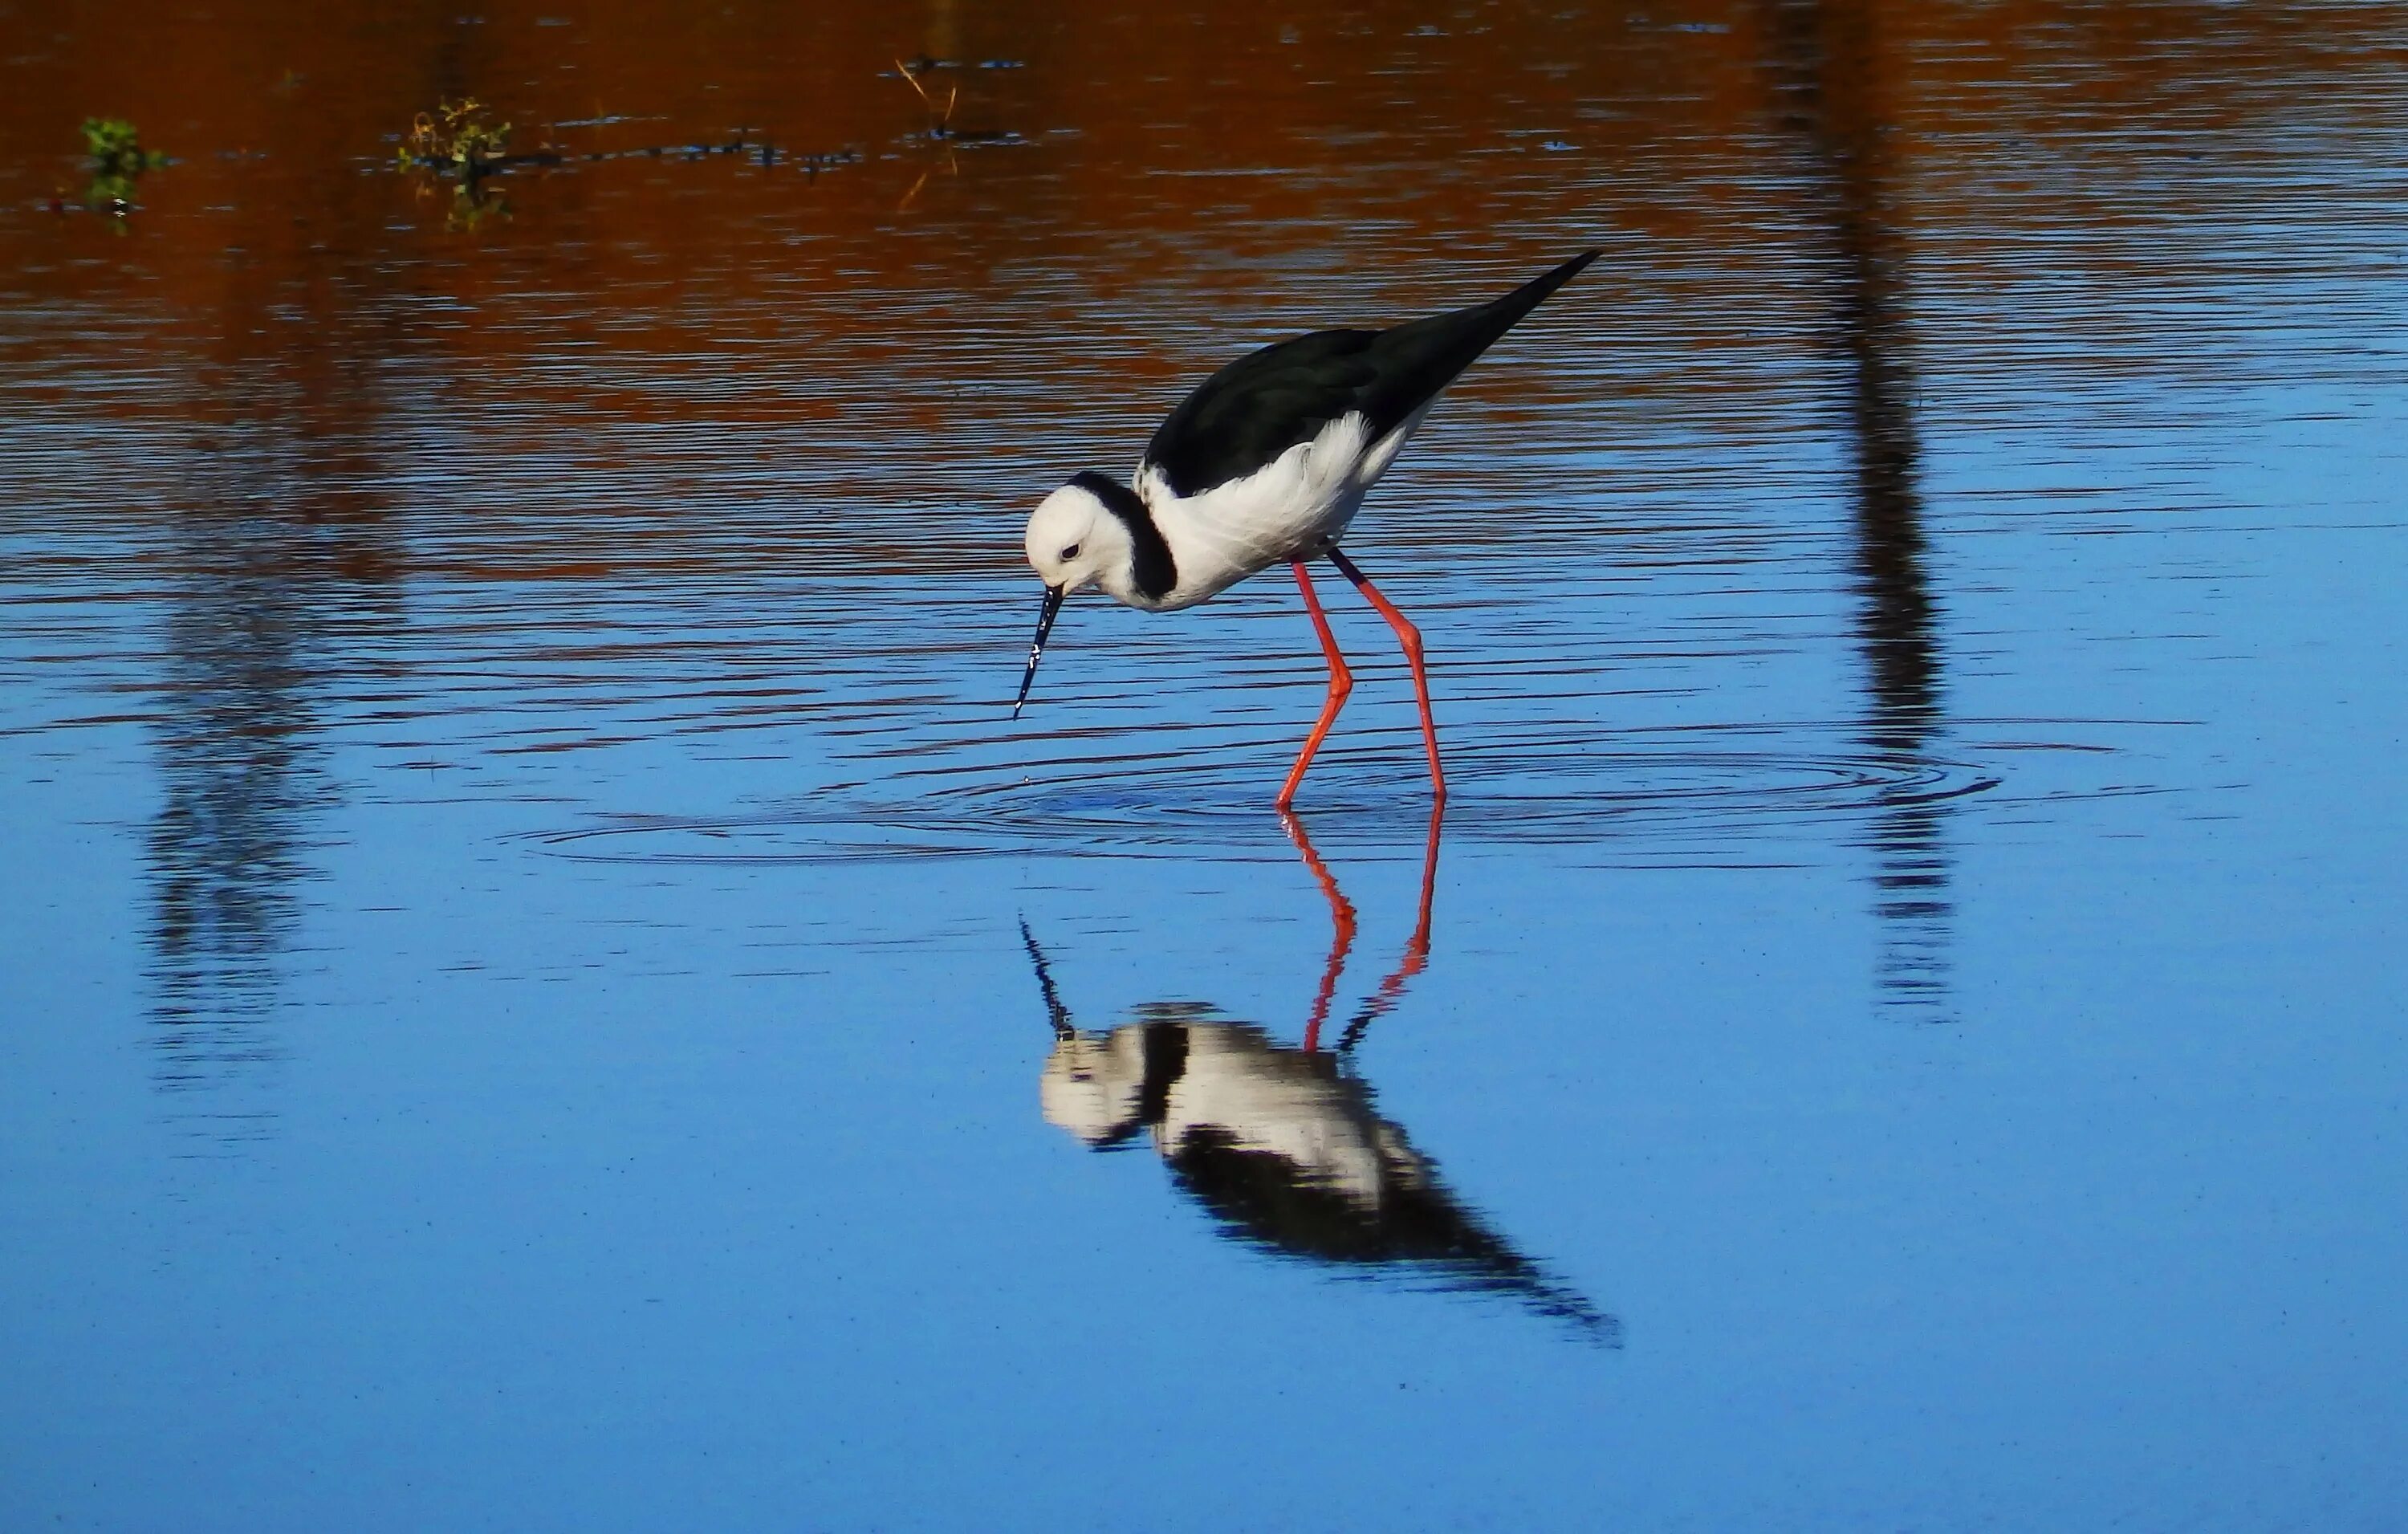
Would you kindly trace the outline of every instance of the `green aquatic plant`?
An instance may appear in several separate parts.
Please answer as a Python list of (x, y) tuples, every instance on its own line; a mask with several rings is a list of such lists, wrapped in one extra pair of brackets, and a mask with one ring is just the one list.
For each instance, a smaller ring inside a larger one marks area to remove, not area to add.
[(81, 132), (95, 172), (102, 175), (137, 176), (145, 170), (165, 166), (169, 161), (165, 154), (143, 149), (136, 126), (127, 120), (109, 118), (87, 118), (81, 124)]
[(487, 172), (505, 157), (511, 123), (491, 123), (486, 106), (470, 96), (456, 104), (440, 100), (435, 112), (417, 113), (398, 152), (402, 168), (426, 168), (452, 171), (471, 179)]
[[(441, 100), (434, 112), (418, 112), (397, 152), (400, 168), (455, 177), (446, 215), (446, 229), (455, 233), (472, 231), (491, 218), (507, 221), (511, 215), (506, 197), (490, 191), (486, 177), (510, 158), (506, 151), (512, 124), (489, 121), (487, 107), (472, 96), (455, 103)], [(432, 182), (423, 178), (418, 188), (422, 200), (433, 193)]]
[(147, 171), (168, 165), (167, 155), (142, 147), (136, 126), (127, 120), (109, 118), (86, 118), (80, 127), (93, 174), (84, 195), (85, 206), (122, 217), (132, 209), (137, 180)]
[(480, 179), (465, 179), (454, 187), (446, 213), (445, 227), (450, 233), (470, 233), (492, 219), (506, 222), (513, 217), (507, 195)]
[(742, 155), (766, 170), (785, 163), (814, 176), (821, 170), (859, 162), (862, 152), (853, 148), (819, 153), (798, 153), (755, 138), (751, 129), (738, 127), (723, 141), (657, 144), (605, 151), (563, 149), (552, 138), (552, 129), (589, 127), (625, 120), (605, 118), (537, 126), (535, 148), (510, 151), (511, 123), (493, 122), (488, 106), (472, 96), (458, 101), (441, 100), (434, 110), (417, 113), (396, 147), (396, 167), (411, 174), (416, 196), (422, 204), (430, 203), (447, 183), (451, 194), (445, 226), (454, 233), (473, 230), (490, 220), (508, 221), (512, 215), (509, 201), (496, 189), (498, 174), (639, 157), (694, 159), (718, 155)]

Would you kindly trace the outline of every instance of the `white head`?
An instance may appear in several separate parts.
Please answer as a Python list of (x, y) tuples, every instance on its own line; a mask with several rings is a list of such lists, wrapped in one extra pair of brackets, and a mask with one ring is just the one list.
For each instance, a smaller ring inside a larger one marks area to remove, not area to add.
[(1032, 513), (1025, 539), (1025, 556), (1048, 587), (1068, 594), (1094, 584), (1125, 601), (1133, 585), (1134, 551), (1126, 526), (1084, 480), (1095, 477), (1083, 475), (1048, 495)]
[(1025, 705), (1046, 639), (1064, 597), (1092, 584), (1124, 601), (1133, 600), (1136, 591), (1134, 543), (1128, 526), (1106, 505), (1103, 495), (1131, 493), (1089, 471), (1048, 495), (1032, 513), (1025, 538), (1025, 556), (1046, 584), (1046, 595), (1014, 712)]

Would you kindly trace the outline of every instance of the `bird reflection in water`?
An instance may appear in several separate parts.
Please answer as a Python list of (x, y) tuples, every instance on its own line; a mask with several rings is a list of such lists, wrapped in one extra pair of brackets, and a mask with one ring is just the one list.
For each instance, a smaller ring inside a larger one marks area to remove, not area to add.
[(1119, 1149), (1148, 1137), (1182, 1191), (1204, 1206), (1227, 1236), (1268, 1252), (1352, 1270), (1418, 1278), (1444, 1288), (1508, 1295), (1602, 1346), (1619, 1346), (1620, 1324), (1516, 1250), (1451, 1191), (1400, 1125), (1378, 1113), (1372, 1088), (1358, 1071), (1356, 1051), (1373, 1024), (1396, 1006), (1427, 960), (1440, 819), (1434, 811), (1426, 843), (1417, 925), (1398, 962), (1325, 1050), (1321, 1040), (1356, 930), (1356, 913), (1296, 818), (1283, 817), (1288, 835), (1330, 906), (1334, 936), (1299, 1046), (1290, 1046), (1204, 1002), (1160, 1002), (1139, 1006), (1131, 1021), (1099, 1033), (1079, 1029), (1062, 999), (1046, 956), (1024, 921), (1022, 930), (1055, 1037), (1039, 1086), (1044, 1117), (1097, 1151)]

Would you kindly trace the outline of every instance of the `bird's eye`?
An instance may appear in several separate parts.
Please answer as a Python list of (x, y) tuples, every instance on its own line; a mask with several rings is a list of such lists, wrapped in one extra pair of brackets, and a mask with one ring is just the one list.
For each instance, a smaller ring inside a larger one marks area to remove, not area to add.
[(1081, 545), (1075, 543), (1064, 548), (1061, 552), (1060, 557), (1066, 561), (1077, 557), (1081, 551)]

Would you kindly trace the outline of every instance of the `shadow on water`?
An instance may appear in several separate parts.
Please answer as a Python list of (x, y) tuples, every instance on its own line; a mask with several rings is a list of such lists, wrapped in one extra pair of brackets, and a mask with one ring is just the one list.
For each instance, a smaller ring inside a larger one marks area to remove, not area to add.
[[(1807, 191), (1833, 298), (1832, 346), (1846, 368), (1853, 459), (1859, 638), (1871, 697), (1861, 743), (1910, 777), (1931, 761), (1930, 747), (1942, 729), (1938, 609), (1929, 590), (1907, 327), (1903, 238), (1893, 186), (1892, 122), (1885, 77), (1890, 64), (1875, 8), (1860, 0), (1769, 0), (1766, 22), (1779, 122), (1805, 145)], [(1947, 802), (1928, 796), (1901, 796), (1879, 806), (1869, 832), (1882, 944), (1877, 974), (1885, 1000), (1928, 1022), (1949, 1017), (1950, 856), (1943, 834)]]
[(1395, 1008), (1427, 960), (1441, 817), (1434, 810), (1426, 842), (1417, 924), (1399, 961), (1325, 1049), (1322, 1037), (1357, 929), (1357, 914), (1297, 819), (1286, 819), (1285, 830), (1331, 908), (1332, 940), (1299, 1046), (1289, 1046), (1201, 1001), (1154, 1002), (1135, 1008), (1133, 1020), (1099, 1033), (1079, 1029), (1061, 997), (1047, 957), (1024, 920), (1021, 929), (1055, 1038), (1039, 1087), (1044, 1117), (1096, 1151), (1120, 1149), (1147, 1135), (1181, 1191), (1206, 1209), (1225, 1235), (1266, 1252), (1349, 1271), (1427, 1280), (1445, 1289), (1508, 1296), (1600, 1345), (1618, 1346), (1621, 1324), (1512, 1245), (1440, 1180), (1435, 1161), (1412, 1146), (1402, 1126), (1380, 1114), (1356, 1054), (1373, 1024)]

